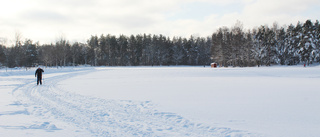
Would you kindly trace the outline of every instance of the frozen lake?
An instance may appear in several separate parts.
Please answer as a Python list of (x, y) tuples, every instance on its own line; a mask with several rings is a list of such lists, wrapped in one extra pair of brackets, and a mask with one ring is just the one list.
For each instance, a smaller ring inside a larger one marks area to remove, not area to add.
[(304, 68), (299, 66), (286, 67), (223, 68), (195, 67), (115, 67), (44, 69), (44, 85), (36, 87), (33, 70), (26, 71), (20, 70), (6, 72), (1, 70), (0, 78), (1, 96), (0, 109), (0, 136), (57, 136), (61, 135), (76, 136), (264, 136), (268, 137), (289, 136), (318, 136), (320, 124), (320, 92), (319, 88), (320, 78), (320, 66)]

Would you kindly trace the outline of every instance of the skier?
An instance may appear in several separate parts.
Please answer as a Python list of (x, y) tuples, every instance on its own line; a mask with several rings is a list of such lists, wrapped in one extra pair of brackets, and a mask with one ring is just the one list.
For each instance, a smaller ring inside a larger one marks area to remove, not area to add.
[(41, 86), (42, 84), (42, 73), (45, 71), (39, 67), (36, 71), (35, 73), (35, 77), (37, 77), (37, 85), (39, 85), (39, 81)]

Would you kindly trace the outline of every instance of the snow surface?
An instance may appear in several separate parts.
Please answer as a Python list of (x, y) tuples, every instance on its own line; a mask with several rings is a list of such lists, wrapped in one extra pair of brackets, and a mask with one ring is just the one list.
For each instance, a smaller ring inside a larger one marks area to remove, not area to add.
[(280, 137), (286, 136), (297, 137), (306, 136), (311, 137), (320, 135), (320, 92), (319, 88), (320, 78), (320, 66), (315, 66), (306, 68), (299, 66), (282, 67), (228, 68), (190, 67), (101, 67), (55, 68), (44, 68), (44, 84), (37, 87), (34, 75), (36, 68), (29, 70), (22, 69), (8, 70), (0, 70), (0, 137), (36, 136), (149, 136), (209, 136), (226, 137), (251, 136)]

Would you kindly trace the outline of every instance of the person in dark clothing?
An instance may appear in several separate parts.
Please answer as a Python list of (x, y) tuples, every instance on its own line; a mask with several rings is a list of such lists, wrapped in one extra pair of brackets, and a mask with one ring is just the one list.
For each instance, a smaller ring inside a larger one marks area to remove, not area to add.
[(42, 73), (45, 71), (39, 67), (36, 71), (35, 73), (35, 77), (37, 77), (37, 85), (39, 85), (39, 81), (41, 86), (42, 84)]

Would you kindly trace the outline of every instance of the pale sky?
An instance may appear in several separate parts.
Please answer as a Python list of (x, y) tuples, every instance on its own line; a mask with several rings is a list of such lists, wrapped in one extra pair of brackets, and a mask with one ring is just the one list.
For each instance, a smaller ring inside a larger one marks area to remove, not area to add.
[(295, 24), (299, 21), (303, 23), (310, 18), (314, 23), (320, 16), (320, 0), (0, 0), (0, 44), (6, 39), (6, 45), (9, 45), (15, 38), (17, 32), (22, 35), (22, 40), (29, 39), (33, 40), (34, 42), (38, 41), (42, 44), (54, 43), (58, 38), (62, 36), (71, 42), (85, 42), (92, 35), (110, 34), (118, 36), (123, 34), (128, 36), (132, 34), (162, 34), (169, 37), (178, 36), (189, 38), (192, 35), (207, 37), (211, 35), (218, 28), (223, 26), (232, 27), (238, 20), (243, 23), (245, 29), (251, 29), (263, 25), (272, 25), (275, 21), (281, 26), (286, 25)]

